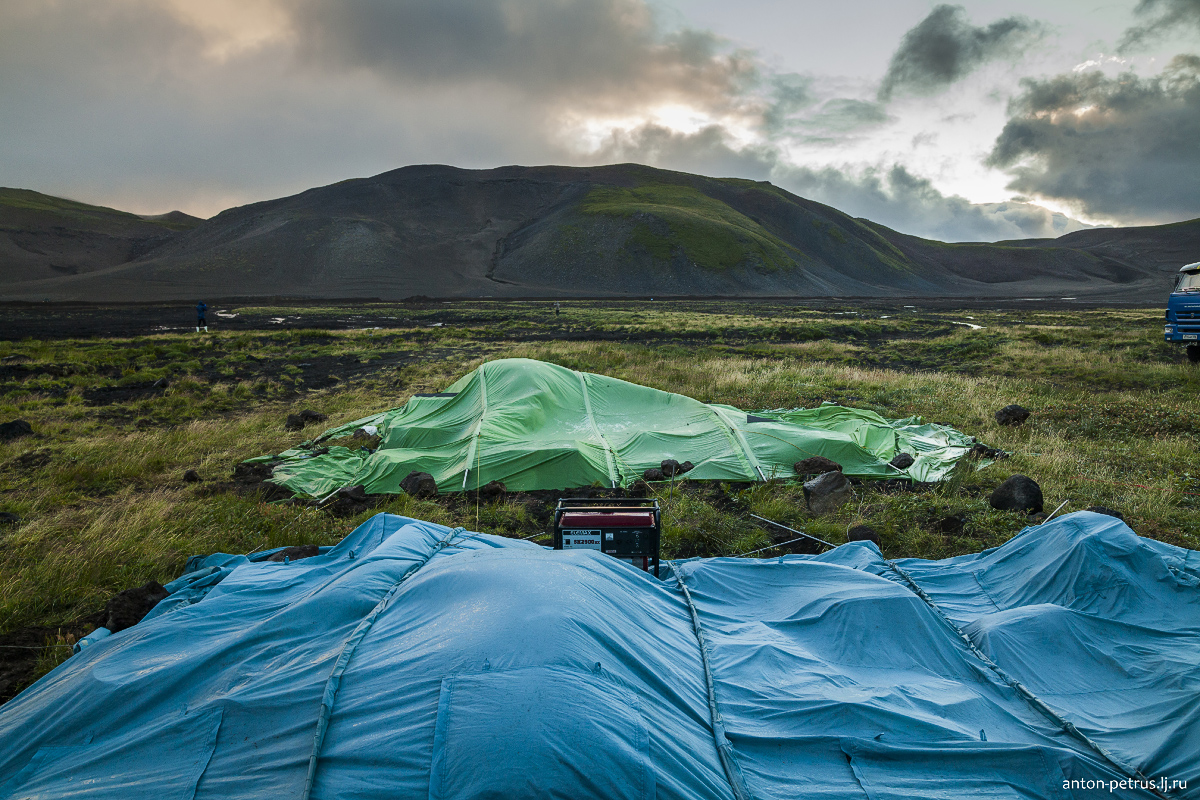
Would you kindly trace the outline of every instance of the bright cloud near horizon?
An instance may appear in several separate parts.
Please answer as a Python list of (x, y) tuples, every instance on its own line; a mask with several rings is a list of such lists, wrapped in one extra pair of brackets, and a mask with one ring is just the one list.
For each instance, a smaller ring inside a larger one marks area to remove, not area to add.
[(5, 0), (0, 5), (0, 183), (143, 213), (179, 209), (205, 218), (226, 208), (422, 162), (468, 167), (633, 162), (708, 175), (768, 180), (798, 194), (912, 234), (954, 241), (1056, 236), (1085, 224), (1132, 225), (1170, 222), (1200, 217), (1200, 0), (929, 2), (925, 1), (675, 0)]

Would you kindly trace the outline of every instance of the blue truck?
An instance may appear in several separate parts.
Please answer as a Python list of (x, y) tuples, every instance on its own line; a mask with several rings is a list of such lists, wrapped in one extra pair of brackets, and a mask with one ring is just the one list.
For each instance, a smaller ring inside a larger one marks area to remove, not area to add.
[(1175, 286), (1168, 301), (1164, 331), (1165, 341), (1187, 345), (1187, 356), (1189, 361), (1195, 363), (1200, 362), (1200, 261), (1185, 266), (1180, 269)]

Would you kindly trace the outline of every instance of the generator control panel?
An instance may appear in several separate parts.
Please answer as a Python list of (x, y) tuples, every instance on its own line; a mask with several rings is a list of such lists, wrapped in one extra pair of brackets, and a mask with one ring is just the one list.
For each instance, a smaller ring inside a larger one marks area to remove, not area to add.
[(554, 550), (587, 549), (597, 550), (658, 576), (659, 570), (661, 527), (661, 510), (657, 499), (622, 498), (578, 499), (560, 499), (554, 517)]

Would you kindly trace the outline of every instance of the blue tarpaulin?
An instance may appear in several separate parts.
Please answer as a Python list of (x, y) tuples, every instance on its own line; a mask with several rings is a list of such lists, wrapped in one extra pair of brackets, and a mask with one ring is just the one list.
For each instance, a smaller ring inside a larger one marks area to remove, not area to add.
[(0, 709), (0, 798), (475, 798), (851, 798), (865, 800), (978, 797), (991, 799), (1153, 797), (1136, 783), (1153, 781), (1169, 797), (1200, 798), (1200, 554), (1139, 537), (1115, 518), (1082, 512), (1027, 529), (1000, 548), (942, 561), (885, 560), (871, 542), (853, 542), (817, 556), (676, 561), (660, 580), (596, 551), (550, 551), (533, 544), (381, 514), (320, 555), (284, 564), (224, 555), (193, 560), (169, 597), (139, 625), (95, 642)]

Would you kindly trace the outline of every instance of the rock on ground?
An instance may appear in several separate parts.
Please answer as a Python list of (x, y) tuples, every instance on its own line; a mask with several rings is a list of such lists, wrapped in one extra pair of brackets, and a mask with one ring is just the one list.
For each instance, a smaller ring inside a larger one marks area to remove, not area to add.
[(30, 423), (24, 420), (17, 419), (9, 422), (0, 423), (0, 441), (11, 441), (26, 436), (32, 435), (33, 431)]
[(269, 562), (284, 562), (285, 558), (292, 561), (313, 557), (319, 555), (319, 549), (317, 545), (308, 544), (306, 545), (292, 546), (284, 548), (272, 554), (265, 560)]
[(415, 498), (422, 499), (434, 497), (438, 494), (437, 483), (430, 473), (416, 471), (412, 471), (400, 482), (400, 488), (407, 494)]
[(875, 543), (877, 547), (882, 547), (881, 539), (877, 531), (872, 527), (868, 525), (857, 525), (850, 528), (847, 535), (848, 541), (871, 541)]
[(154, 581), (150, 581), (142, 586), (125, 590), (113, 596), (106, 605), (104, 627), (115, 633), (135, 625), (142, 620), (157, 603), (169, 595), (162, 585)]
[(842, 472), (842, 466), (836, 462), (821, 456), (813, 456), (794, 463), (794, 472), (799, 475), (814, 475), (823, 474), (829, 472)]
[(915, 463), (915, 460), (911, 454), (903, 452), (899, 452), (889, 463), (889, 465), (897, 469), (902, 470), (907, 469)]
[(325, 415), (310, 409), (305, 409), (296, 414), (289, 414), (285, 421), (285, 428), (288, 430), (300, 430), (310, 424), (324, 422), (329, 418)]
[(507, 488), (505, 484), (497, 480), (493, 480), (479, 488), (478, 491), (480, 498), (487, 500), (492, 500), (499, 499), (507, 492)]
[(1023, 475), (1015, 474), (999, 485), (992, 493), (989, 499), (989, 503), (992, 508), (999, 510), (1038, 512), (1043, 512), (1043, 496), (1040, 486), (1032, 479)]
[(849, 479), (839, 471), (828, 471), (803, 484), (803, 489), (806, 502), (811, 512), (819, 515), (835, 511), (849, 499), (851, 492), (851, 485)]
[(1125, 519), (1122, 513), (1118, 511), (1102, 506), (1090, 506), (1084, 510), (1091, 512), (1111, 516), (1124, 522)]
[(692, 462), (688, 461), (681, 463), (674, 459), (666, 459), (661, 462), (660, 469), (663, 475), (668, 478), (683, 474), (695, 468)]
[(1015, 404), (1011, 404), (995, 412), (995, 418), (998, 424), (1008, 426), (1012, 426), (1019, 425), (1029, 418), (1031, 412), (1019, 405)]
[(202, 478), (196, 470), (192, 469), (188, 469), (184, 473), (182, 477), (183, 482), (188, 483), (202, 482)]
[(664, 480), (666, 476), (662, 470), (658, 468), (647, 468), (643, 474), (643, 480), (647, 482)]

